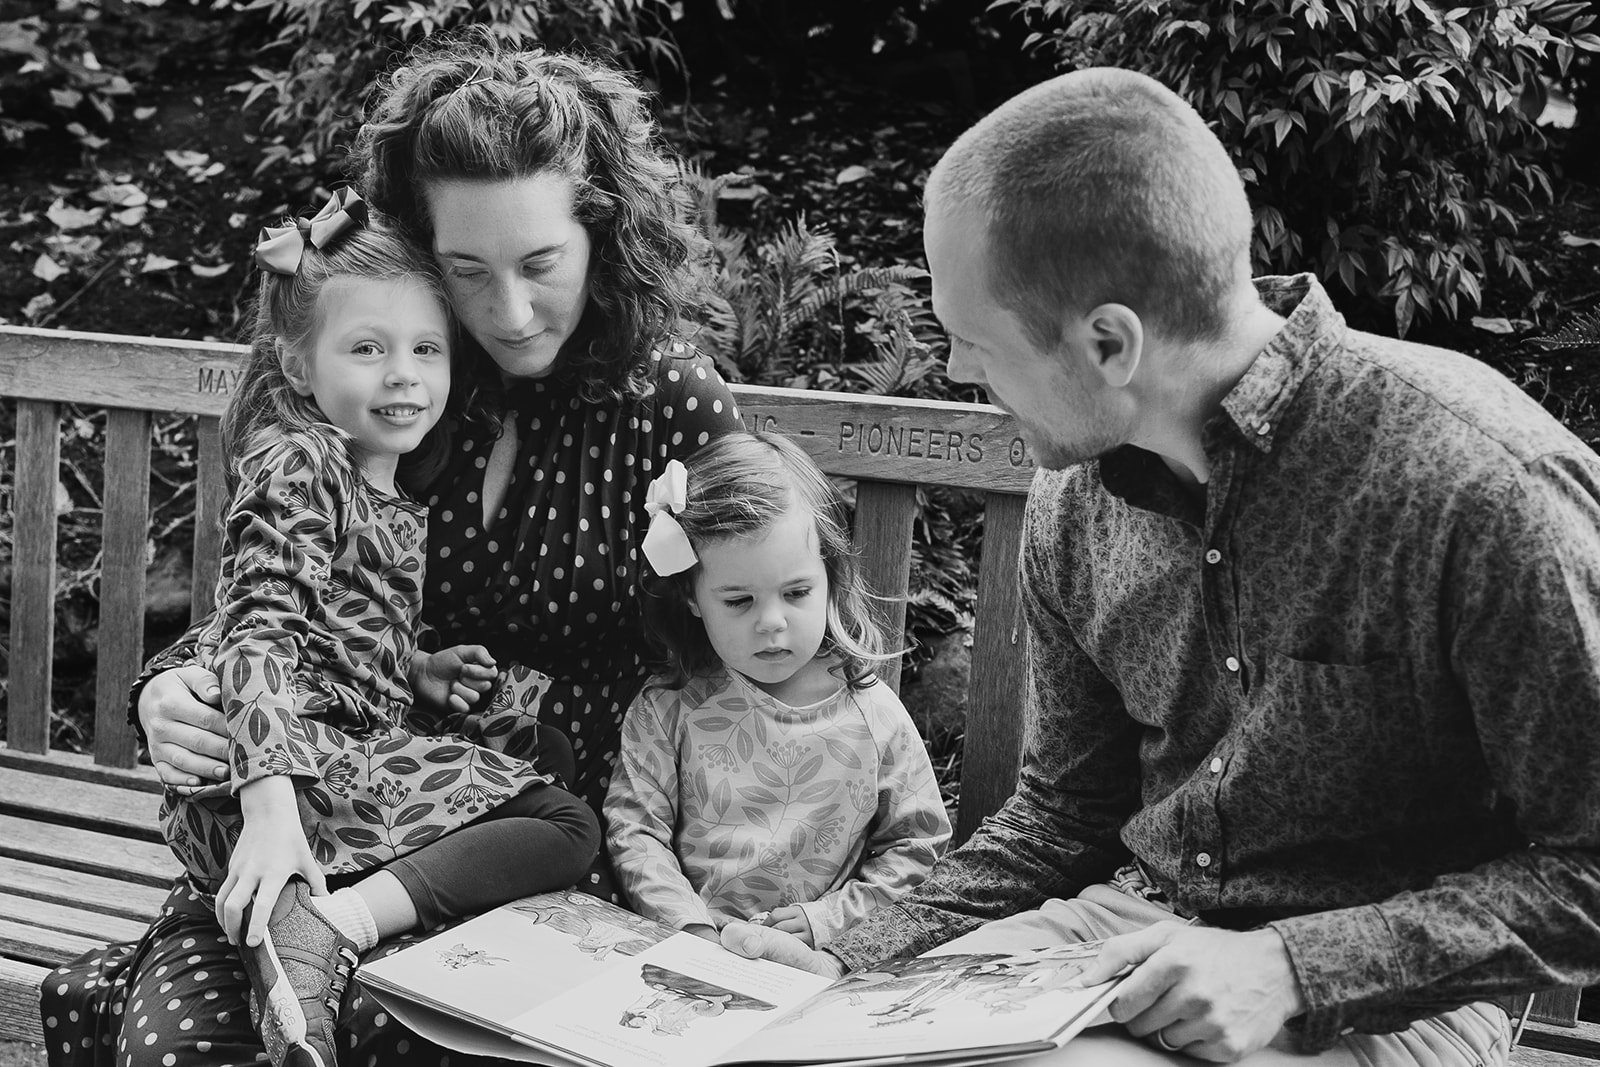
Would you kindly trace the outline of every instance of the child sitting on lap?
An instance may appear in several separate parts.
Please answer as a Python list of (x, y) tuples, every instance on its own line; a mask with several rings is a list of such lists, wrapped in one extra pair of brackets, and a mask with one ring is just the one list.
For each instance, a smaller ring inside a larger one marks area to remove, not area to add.
[[(450, 394), (452, 325), (435, 266), (396, 233), (368, 222), (359, 197), (342, 191), (314, 218), (265, 232), (255, 256), (264, 269), (251, 356), (222, 425), (231, 491), (215, 613), (198, 640), (198, 660), (216, 673), (229, 730), (232, 783), (190, 792), (168, 789), (161, 812), (167, 842), (201, 888), (215, 893), (218, 922), (240, 950), (252, 988), (251, 1011), (274, 1065), (334, 1067), (334, 1014), (357, 957), (381, 938), (480, 911), (533, 892), (570, 885), (586, 870), (599, 845), (598, 824), (590, 808), (554, 783), (550, 770), (571, 775), (571, 748), (537, 766), (467, 740), (469, 710), (496, 681), (495, 663), (481, 646), (458, 646), (430, 654), (417, 650), (417, 620), (423, 586), (426, 511), (394, 484), (399, 458), (429, 441)], [(523, 712), (538, 694), (502, 681), (490, 713), (510, 698)]]
[(896, 695), (874, 677), (869, 665), (885, 658), (850, 542), (844, 504), (828, 479), (795, 444), (778, 435), (737, 433), (714, 439), (682, 464), (674, 461), (650, 489), (651, 525), (642, 548), (661, 589), (645, 603), (646, 624), (667, 655), (667, 669), (648, 684), (629, 710), (605, 808), (608, 846), (622, 884), (640, 913), (713, 939), (728, 921), (759, 919), (818, 948), (859, 918), (919, 885), (946, 846), (951, 830), (922, 739)]

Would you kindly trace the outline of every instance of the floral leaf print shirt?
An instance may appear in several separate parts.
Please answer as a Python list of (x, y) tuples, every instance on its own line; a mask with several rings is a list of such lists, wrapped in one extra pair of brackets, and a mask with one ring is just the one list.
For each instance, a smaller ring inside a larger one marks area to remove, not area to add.
[(1349, 330), (1313, 278), (1260, 279), (1264, 302), (1288, 319), (1203, 430), (1212, 475), (1203, 499), (1187, 495), (1158, 457), (1130, 446), (1073, 469), (1037, 474), (1029, 499), (1020, 576), (1030, 628), (1027, 750), (1016, 795), (919, 888), (829, 946), (850, 965), (921, 951), (983, 923), (1106, 880), (1131, 855), (1183, 913), (1240, 930), (1270, 924), (1284, 939), (1308, 1008), (1294, 1025), (1306, 1050), (1327, 1048), (1345, 1028), (1392, 1032), (1419, 1016), (1499, 994), (1600, 980), (1600, 459), (1507, 380), (1475, 359)]
[(818, 945), (825, 944), (842, 929), (918, 884), (943, 852), (951, 831), (924, 743), (899, 699), (881, 682), (853, 692), (844, 686), (817, 704), (796, 708), (779, 702), (736, 673), (721, 669), (676, 691), (648, 686), (635, 701), (624, 722), (621, 752), (605, 805), (609, 848), (619, 876), (637, 911), (677, 928), (697, 923), (717, 926), (786, 905), (802, 906)]

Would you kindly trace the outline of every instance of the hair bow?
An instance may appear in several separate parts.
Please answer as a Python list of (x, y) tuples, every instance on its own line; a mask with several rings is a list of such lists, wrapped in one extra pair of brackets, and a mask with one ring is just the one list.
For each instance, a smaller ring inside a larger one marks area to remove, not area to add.
[(321, 210), (309, 220), (296, 218), (291, 225), (262, 228), (254, 254), (254, 261), (264, 269), (284, 275), (297, 273), (307, 242), (321, 251), (346, 230), (367, 223), (367, 206), (356, 190), (346, 187), (335, 191)]
[(679, 460), (670, 460), (660, 476), (648, 486), (645, 508), (651, 518), (649, 527), (641, 546), (647, 560), (658, 575), (665, 577), (683, 572), (696, 564), (698, 558), (675, 514), (683, 510), (687, 502), (687, 471)]

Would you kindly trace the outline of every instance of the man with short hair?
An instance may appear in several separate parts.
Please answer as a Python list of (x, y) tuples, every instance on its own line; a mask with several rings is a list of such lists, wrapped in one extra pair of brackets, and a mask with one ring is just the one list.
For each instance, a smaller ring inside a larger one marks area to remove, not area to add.
[(1059, 77), (1012, 99), (961, 137), (929, 176), (925, 236), (936, 311), (951, 333), (950, 376), (979, 384), (1016, 419), (1041, 469), (1030, 492), (1020, 572), (1030, 629), (1027, 751), (1016, 795), (918, 889), (815, 953), (756, 927), (728, 927), (728, 947), (831, 973), (940, 946), (986, 951), (1109, 936), (1090, 979), (1133, 968), (1111, 1010), (1128, 1035), (1079, 1037), (1050, 1063), (1168, 1063), (1179, 1053), (1211, 1060), (1365, 1065), (1505, 1063), (1510, 1029), (1499, 996), (1600, 979), (1600, 459), (1504, 378), (1465, 356), (1349, 330), (1313, 277), (1249, 279), (1251, 217), (1242, 185), (1224, 149), (1190, 106), (1150, 78), (1119, 70), (1086, 70)]

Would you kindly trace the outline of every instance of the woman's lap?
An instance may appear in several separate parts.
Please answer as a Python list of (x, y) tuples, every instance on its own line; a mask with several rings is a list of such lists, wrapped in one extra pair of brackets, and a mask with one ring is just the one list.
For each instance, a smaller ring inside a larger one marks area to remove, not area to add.
[[(108, 946), (87, 954), (50, 974), (40, 990), (47, 1060), (52, 1067), (189, 1067), (250, 1064), (266, 1059), (264, 1050), (248, 1012), (249, 987), (238, 954), (217, 925), (210, 901), (180, 879), (164, 904), (160, 915), (137, 943)], [(511, 1062), (452, 1053), (417, 1036), (387, 1016), (373, 998), (365, 994), (357, 978), (346, 993), (337, 1025), (339, 1063), (352, 1067), (374, 1064), (487, 1067)], [(602, 862), (578, 888), (611, 898), (609, 870)], [(382, 944), (365, 958), (376, 959), (400, 949), (423, 935), (407, 935)]]

